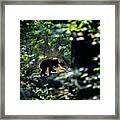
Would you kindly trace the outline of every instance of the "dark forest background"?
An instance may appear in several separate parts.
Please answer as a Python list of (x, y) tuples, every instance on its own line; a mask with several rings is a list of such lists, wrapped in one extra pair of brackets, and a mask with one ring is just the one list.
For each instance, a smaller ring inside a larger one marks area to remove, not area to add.
[[(20, 99), (23, 100), (95, 100), (100, 99), (100, 20), (21, 20), (20, 23)], [(66, 68), (66, 71), (59, 73), (54, 73), (48, 76), (40, 76), (41, 70), (39, 66), (42, 61), (50, 58), (58, 58), (62, 67)]]

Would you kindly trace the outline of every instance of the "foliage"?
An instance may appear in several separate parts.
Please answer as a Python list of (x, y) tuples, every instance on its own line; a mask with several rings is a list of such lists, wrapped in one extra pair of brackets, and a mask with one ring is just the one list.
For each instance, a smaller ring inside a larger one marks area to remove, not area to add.
[[(97, 56), (93, 58), (93, 63), (95, 63), (94, 66), (92, 74), (88, 75), (88, 68), (82, 67), (78, 68), (80, 69), (75, 69), (71, 68), (71, 43), (74, 39), (75, 38), (71, 35), (73, 31), (79, 32), (80, 31), (87, 33), (86, 36), (90, 36), (91, 43), (97, 42), (96, 43), (100, 44), (100, 38), (99, 21), (93, 20), (21, 20), (20, 23), (20, 90), (21, 96), (20, 94), (20, 99), (27, 100), (27, 99), (34, 100), (38, 99), (41, 100), (60, 100), (64, 99), (68, 100), (85, 99), (99, 99), (100, 97), (100, 64), (99, 62), (100, 56)], [(67, 72), (62, 73), (58, 74), (57, 73), (51, 74), (52, 75), (46, 77), (46, 76), (41, 77), (40, 74), (40, 70), (39, 65), (41, 61), (47, 58), (54, 58), (52, 57), (57, 57), (60, 61), (63, 66), (67, 69)]]

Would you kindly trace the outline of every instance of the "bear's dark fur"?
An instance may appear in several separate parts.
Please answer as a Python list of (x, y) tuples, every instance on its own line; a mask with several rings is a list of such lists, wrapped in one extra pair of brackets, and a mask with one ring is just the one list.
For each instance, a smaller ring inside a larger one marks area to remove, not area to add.
[[(46, 70), (48, 73), (49, 74), (52, 72), (50, 71), (55, 72), (57, 71), (53, 68), (56, 67), (60, 66), (59, 65), (59, 62), (57, 58), (53, 58), (55, 59), (47, 59), (42, 61), (40, 65), (40, 67), (42, 71), (41, 72), (41, 76), (44, 75), (46, 75)], [(48, 72), (47, 70), (48, 68)]]

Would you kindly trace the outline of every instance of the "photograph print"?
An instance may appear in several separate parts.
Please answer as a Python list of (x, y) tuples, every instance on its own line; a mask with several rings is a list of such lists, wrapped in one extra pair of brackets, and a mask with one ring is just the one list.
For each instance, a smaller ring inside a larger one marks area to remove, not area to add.
[(100, 20), (20, 20), (20, 100), (100, 100)]

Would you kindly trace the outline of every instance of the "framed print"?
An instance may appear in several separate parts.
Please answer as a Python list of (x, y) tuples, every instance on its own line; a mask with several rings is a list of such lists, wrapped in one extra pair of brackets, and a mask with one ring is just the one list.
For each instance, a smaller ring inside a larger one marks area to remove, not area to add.
[(119, 119), (119, 71), (119, 2), (116, 0), (112, 1), (83, 1), (79, 0), (79, 1), (11, 1), (4, 1), (0, 4), (2, 9), (1, 16), (1, 81), (1, 118), (4, 119), (77, 119)]

